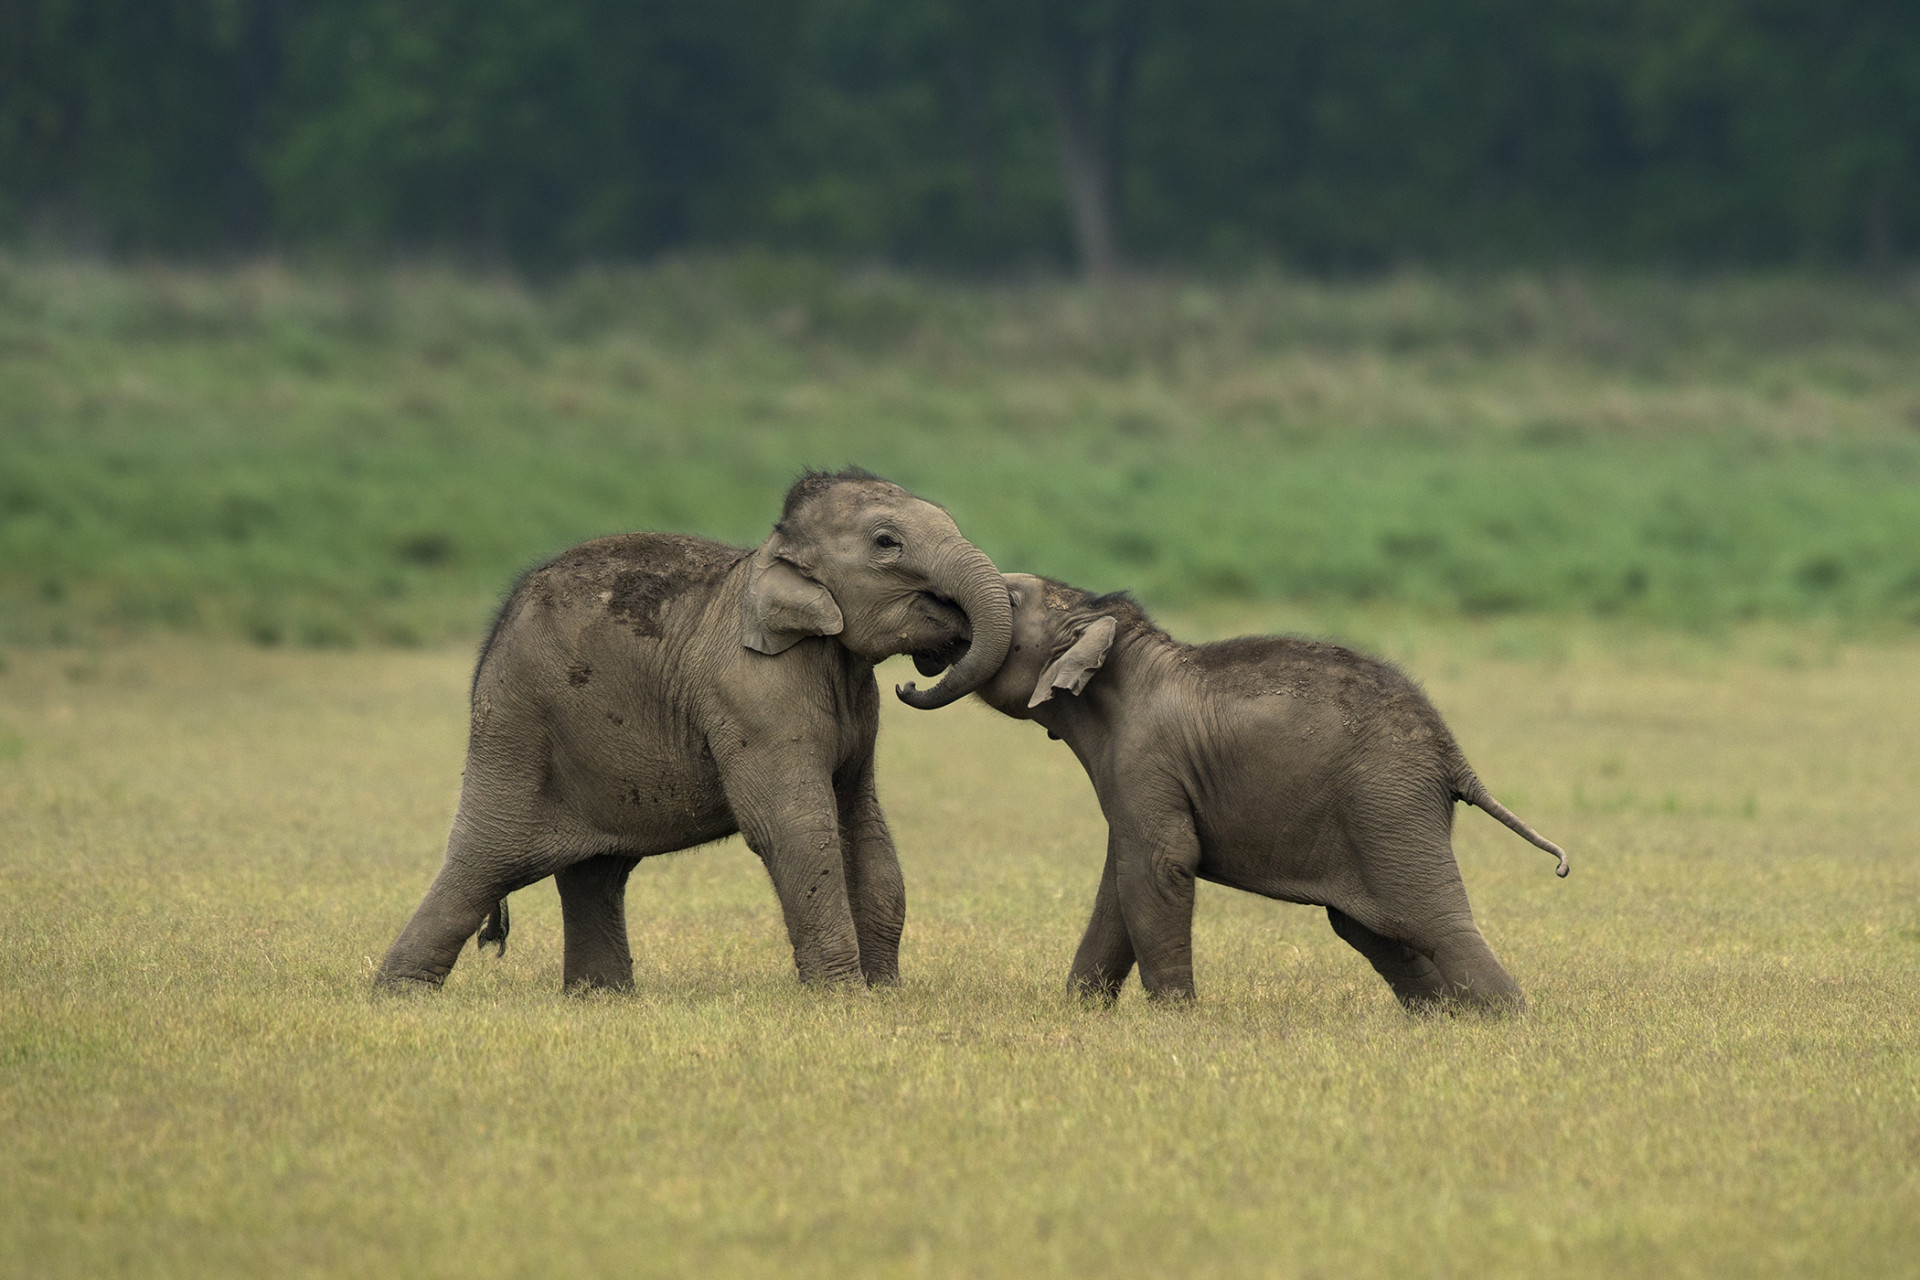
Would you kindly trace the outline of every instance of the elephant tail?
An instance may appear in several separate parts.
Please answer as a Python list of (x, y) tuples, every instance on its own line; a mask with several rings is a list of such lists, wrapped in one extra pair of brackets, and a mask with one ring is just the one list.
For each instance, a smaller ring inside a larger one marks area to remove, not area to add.
[(495, 905), (486, 918), (477, 936), (477, 949), (491, 943), (497, 946), (497, 955), (503, 955), (510, 929), (510, 918), (506, 899), (502, 898)]
[(1568, 876), (1570, 868), (1568, 856), (1564, 850), (1538, 833), (1527, 823), (1492, 797), (1456, 747), (1453, 753), (1453, 775), (1451, 784), (1456, 798), (1483, 810), (1532, 844), (1556, 856), (1558, 860), (1555, 874), (1560, 877)]

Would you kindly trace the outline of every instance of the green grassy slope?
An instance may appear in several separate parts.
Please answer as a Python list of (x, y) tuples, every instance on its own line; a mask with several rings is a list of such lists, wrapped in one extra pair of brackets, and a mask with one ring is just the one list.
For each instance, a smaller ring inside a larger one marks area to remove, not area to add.
[(879, 777), (911, 893), (900, 989), (854, 996), (799, 989), (765, 874), (737, 842), (641, 865), (629, 891), (639, 990), (630, 997), (562, 998), (557, 902), (544, 883), (515, 896), (515, 935), (503, 959), (468, 951), (438, 996), (375, 1000), (368, 979), (436, 867), (458, 780), (464, 726), (465, 652), (302, 653), (173, 643), (15, 652), (0, 679), (0, 895), (10, 906), (0, 989), (0, 1273), (39, 1276), (261, 1275), (1300, 1276), (1908, 1276), (1920, 1251), (1919, 863), (1920, 655), (1912, 645), (1818, 648), (1790, 635), (1705, 645), (1560, 626), (1557, 660), (1497, 658), (1468, 629), (1409, 631), (1392, 648), (1427, 684), (1493, 791), (1573, 852), (1572, 877), (1484, 815), (1462, 809), (1455, 842), (1482, 927), (1533, 1003), (1524, 1020), (1410, 1019), (1318, 913), (1202, 885), (1196, 937), (1198, 1007), (1150, 1008), (1134, 983), (1109, 1014), (1068, 1005), (1058, 990), (1097, 881), (1104, 827), (1066, 749), (971, 703), (927, 715), (888, 704)]
[(968, 286), (750, 257), (576, 276), (541, 289), (426, 269), (338, 277), (265, 267), (222, 273), (0, 260), (0, 638), (59, 639), (165, 626), (309, 645), (472, 635), (516, 569), (587, 535), (662, 527), (748, 542), (763, 536), (797, 467), (860, 462), (943, 502), (998, 562), (1103, 588), (1129, 586), (1163, 608), (1222, 600), (1385, 601), (1430, 613), (1582, 612), (1709, 626), (1741, 618), (1825, 617), (1903, 626), (1920, 617), (1920, 305), (1915, 294), (1830, 280), (1450, 279), (1413, 276), (1339, 287), (1269, 277), (1227, 284), (1149, 280), (1100, 294), (1060, 284)]

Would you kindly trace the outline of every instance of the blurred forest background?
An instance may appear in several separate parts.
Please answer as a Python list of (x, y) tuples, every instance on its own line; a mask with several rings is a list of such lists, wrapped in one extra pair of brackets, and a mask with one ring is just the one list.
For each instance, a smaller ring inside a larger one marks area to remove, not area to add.
[(1352, 0), (1189, 0), (618, 0), (11, 0), (0, 13), (0, 640), (72, 640), (158, 626), (296, 643), (412, 642), (472, 634), (516, 570), (581, 537), (650, 526), (757, 542), (799, 465), (861, 462), (941, 500), (1002, 565), (1140, 593), (1157, 608), (1294, 600), (1317, 612), (1402, 606), (1437, 615), (1580, 614), (1711, 629), (1755, 618), (1908, 629), (1920, 621), (1920, 6), (1904, 0)]
[(437, 248), (538, 265), (739, 243), (884, 257), (892, 263), (979, 266), (1077, 261), (1097, 273), (1130, 255), (1161, 264), (1235, 266), (1262, 254), (1310, 268), (1360, 269), (1405, 261), (1865, 262), (1885, 268), (1920, 240), (1920, 8), (1906, 0), (1373, 0), (1190, 0), (1176, 5), (1130, 0), (12, 0), (0, 10), (0, 210), (6, 225), (109, 249), (248, 251), (266, 247)]

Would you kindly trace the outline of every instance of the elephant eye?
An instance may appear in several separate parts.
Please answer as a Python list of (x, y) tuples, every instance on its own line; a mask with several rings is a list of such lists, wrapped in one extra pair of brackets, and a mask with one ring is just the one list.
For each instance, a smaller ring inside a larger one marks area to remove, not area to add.
[(874, 546), (885, 549), (896, 549), (903, 545), (901, 541), (891, 533), (883, 531), (875, 535)]

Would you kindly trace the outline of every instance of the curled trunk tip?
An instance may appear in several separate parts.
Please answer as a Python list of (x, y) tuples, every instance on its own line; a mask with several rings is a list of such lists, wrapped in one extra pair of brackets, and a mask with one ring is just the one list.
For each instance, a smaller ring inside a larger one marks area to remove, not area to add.
[(944, 707), (974, 691), (1000, 669), (1012, 640), (1012, 612), (1004, 578), (979, 548), (963, 543), (955, 553), (949, 571), (941, 574), (937, 589), (956, 602), (967, 617), (973, 635), (966, 651), (935, 687), (922, 690), (912, 681), (896, 687), (896, 695), (906, 704), (925, 711)]

